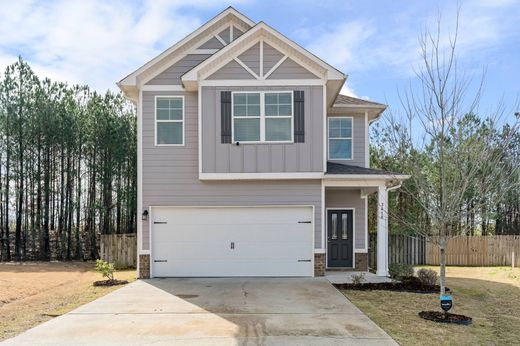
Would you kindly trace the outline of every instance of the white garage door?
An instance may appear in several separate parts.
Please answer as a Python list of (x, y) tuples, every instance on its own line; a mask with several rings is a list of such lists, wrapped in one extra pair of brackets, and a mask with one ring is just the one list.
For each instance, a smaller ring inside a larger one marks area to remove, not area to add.
[(313, 240), (312, 207), (198, 207), (194, 208), (176, 207), (153, 207), (152, 212), (152, 276), (157, 277), (215, 277), (238, 276), (313, 276)]

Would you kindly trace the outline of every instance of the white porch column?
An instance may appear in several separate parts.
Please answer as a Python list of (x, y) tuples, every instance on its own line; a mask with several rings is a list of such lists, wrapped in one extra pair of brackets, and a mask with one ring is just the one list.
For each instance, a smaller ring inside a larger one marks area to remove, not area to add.
[(376, 276), (388, 276), (388, 207), (387, 205), (388, 193), (385, 185), (381, 185), (378, 187), (377, 222), (377, 267)]

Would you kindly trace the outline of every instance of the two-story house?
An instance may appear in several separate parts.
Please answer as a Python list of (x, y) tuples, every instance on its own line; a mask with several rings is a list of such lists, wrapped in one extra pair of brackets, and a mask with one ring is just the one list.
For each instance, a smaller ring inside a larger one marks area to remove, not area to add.
[(138, 224), (138, 277), (319, 276), (329, 267), (366, 271), (368, 266), (367, 195), (378, 193), (378, 223), (377, 274), (386, 276), (388, 266), (387, 243), (387, 191), (397, 186), (406, 176), (369, 168), (368, 126), (380, 117), (385, 105), (339, 94), (347, 76), (261, 21), (257, 24), (232, 8), (228, 8), (182, 40), (120, 81), (118, 85), (127, 97), (138, 106), (138, 209), (141, 214)]

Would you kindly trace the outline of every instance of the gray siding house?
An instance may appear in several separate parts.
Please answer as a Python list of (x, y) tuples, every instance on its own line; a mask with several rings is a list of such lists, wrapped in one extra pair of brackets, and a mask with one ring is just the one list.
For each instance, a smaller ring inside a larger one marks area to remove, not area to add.
[(118, 85), (127, 97), (138, 106), (138, 209), (142, 215), (138, 224), (138, 274), (139, 278), (156, 277), (296, 276), (321, 276), (329, 268), (367, 271), (368, 264), (367, 196), (376, 192), (378, 198), (378, 275), (387, 276), (387, 191), (397, 187), (406, 176), (369, 168), (368, 133), (370, 124), (378, 119), (387, 106), (339, 94), (346, 79), (344, 74), (304, 49), (263, 22), (255, 23), (234, 9), (228, 8), (182, 40), (120, 81)]

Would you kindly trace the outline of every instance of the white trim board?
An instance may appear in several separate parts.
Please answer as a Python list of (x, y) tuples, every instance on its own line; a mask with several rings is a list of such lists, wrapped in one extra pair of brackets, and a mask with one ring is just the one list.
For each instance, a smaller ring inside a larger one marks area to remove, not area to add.
[[(282, 180), (305, 179), (322, 179), (323, 186), (330, 187), (372, 187), (384, 185), (386, 181), (399, 180), (407, 179), (405, 178), (396, 178), (396, 176), (384, 175), (341, 175), (337, 177), (330, 178), (331, 175), (326, 175), (322, 172), (279, 172), (257, 173), (214, 173), (202, 172), (198, 174), (200, 180)], [(248, 145), (247, 143), (242, 145)]]
[(238, 80), (205, 80), (198, 83), (198, 85), (203, 86), (325, 86), (326, 81), (322, 79), (297, 79), (261, 80), (252, 79), (248, 80)]

